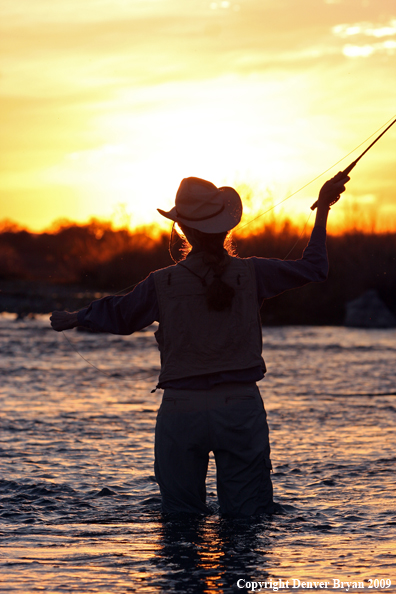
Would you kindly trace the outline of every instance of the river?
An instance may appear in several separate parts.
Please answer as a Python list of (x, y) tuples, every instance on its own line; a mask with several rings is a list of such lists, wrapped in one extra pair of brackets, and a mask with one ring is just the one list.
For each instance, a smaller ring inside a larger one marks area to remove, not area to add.
[(263, 329), (263, 350), (269, 373), (259, 384), (269, 419), (275, 499), (285, 507), (285, 514), (250, 519), (226, 520), (217, 514), (214, 460), (211, 460), (207, 484), (213, 516), (189, 519), (161, 517), (159, 491), (153, 475), (153, 442), (156, 413), (163, 392), (153, 392), (159, 367), (159, 356), (151, 328), (128, 337), (72, 331), (60, 335), (50, 329), (47, 316), (18, 320), (11, 314), (0, 315), (1, 382), (0, 501), (0, 592), (27, 594), (35, 592), (121, 593), (216, 593), (261, 591), (280, 591), (301, 592), (315, 586), (318, 590), (362, 592), (396, 591), (395, 504), (396, 330), (363, 330), (338, 327), (279, 327)]

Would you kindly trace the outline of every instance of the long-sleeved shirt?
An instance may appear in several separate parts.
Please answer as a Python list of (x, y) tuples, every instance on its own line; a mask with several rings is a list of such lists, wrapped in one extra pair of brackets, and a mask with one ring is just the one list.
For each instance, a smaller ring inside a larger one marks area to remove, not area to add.
[[(88, 308), (84, 308), (78, 312), (78, 324), (96, 331), (125, 335), (129, 335), (150, 325), (155, 321), (160, 322), (159, 308), (153, 274), (151, 272), (148, 277), (137, 285), (131, 292), (123, 296), (105, 297), (91, 303)], [(264, 300), (278, 295), (287, 290), (299, 287), (311, 282), (318, 282), (326, 279), (328, 271), (328, 264), (326, 246), (326, 231), (324, 227), (315, 226), (308, 245), (304, 251), (302, 258), (297, 261), (252, 257), (255, 268), (258, 304), (261, 305)], [(162, 385), (158, 387), (168, 387), (184, 389), (204, 389), (218, 383), (237, 381), (249, 382), (261, 380), (264, 374), (260, 368), (251, 368), (240, 371), (235, 371), (196, 378), (183, 378), (171, 382), (171, 385)]]

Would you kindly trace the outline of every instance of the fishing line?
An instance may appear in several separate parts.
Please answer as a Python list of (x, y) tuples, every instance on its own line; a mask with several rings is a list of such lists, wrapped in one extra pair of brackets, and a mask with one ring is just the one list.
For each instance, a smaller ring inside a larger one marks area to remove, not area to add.
[[(352, 169), (362, 157), (382, 136), (391, 126), (396, 123), (395, 115), (386, 122), (348, 153), (325, 170), (295, 191), (260, 214), (246, 222), (245, 224), (238, 227), (238, 231), (246, 227), (289, 199), (297, 194), (320, 178), (337, 165), (343, 161), (357, 150), (386, 126), (387, 127), (374, 141), (345, 171)], [(133, 288), (139, 284), (140, 281), (126, 287), (115, 293), (112, 294), (116, 296)], [(284, 258), (285, 260), (293, 250), (295, 246), (302, 237), (311, 215), (311, 212), (304, 226), (303, 232), (298, 239), (296, 243)], [(170, 245), (172, 240), (174, 226), (173, 224), (171, 236)], [(174, 259), (171, 253), (172, 261)], [(314, 205), (310, 208), (313, 210)]]
[(358, 145), (348, 153), (320, 174), (304, 185), (277, 203), (272, 206), (268, 209), (239, 227), (238, 230), (242, 229), (249, 225), (263, 216), (304, 189), (310, 185), (347, 158), (350, 155), (363, 145), (374, 136), (381, 130), (391, 122), (392, 122), (372, 144), (364, 151), (354, 163), (355, 165), (360, 159), (379, 139), (396, 121), (395, 116), (394, 116), (382, 125), (374, 132)]
[[(295, 195), (310, 185), (336, 166), (368, 141), (387, 125), (387, 127), (381, 133), (363, 152), (360, 156), (347, 167), (344, 171), (346, 175), (353, 169), (358, 162), (371, 148), (396, 122), (395, 116), (394, 116), (343, 157), (317, 176), (283, 199), (255, 217), (239, 227), (239, 230), (243, 229)], [(110, 379), (112, 375), (99, 368), (84, 357), (77, 349), (64, 333), (62, 333), (72, 348), (85, 362)], [(295, 243), (283, 259), (286, 260), (298, 243), (304, 234), (313, 210), (318, 206), (316, 201), (311, 207), (311, 211), (302, 231), (300, 235)], [(139, 284), (139, 282), (122, 289), (118, 292), (113, 294), (115, 296), (125, 292)], [(172, 258), (171, 247), (174, 225), (173, 224), (169, 250)], [(124, 380), (122, 381), (130, 382), (142, 379), (149, 379), (148, 378), (134, 378), (134, 380)]]
[[(365, 149), (358, 158), (351, 163), (346, 169), (344, 169), (342, 173), (346, 176), (348, 175), (360, 160), (389, 129), (396, 123), (396, 119), (394, 119), (390, 125)], [(317, 201), (311, 206), (311, 210), (314, 210), (318, 205), (318, 201)]]
[[(239, 230), (244, 228), (260, 218), (307, 187), (324, 175), (362, 146), (386, 126), (387, 126), (377, 138), (365, 149), (361, 155), (344, 170), (345, 175), (348, 175), (358, 162), (385, 133), (396, 123), (396, 119), (394, 115), (389, 120), (382, 125), (374, 132), (358, 145), (347, 154), (327, 169), (297, 190), (286, 197), (243, 225), (239, 227)], [(304, 234), (306, 228), (313, 210), (318, 206), (318, 200), (311, 207), (311, 212), (307, 219), (302, 232), (295, 243), (283, 259), (286, 260), (292, 252)]]
[(283, 259), (284, 260), (286, 260), (290, 255), (301, 239), (305, 233), (305, 231), (311, 216), (313, 211), (311, 209), (311, 211), (306, 221), (302, 231), (301, 233), (292, 247)]
[[(340, 397), (344, 398), (351, 397), (366, 397), (389, 396), (396, 396), (396, 392), (386, 392), (376, 393), (349, 393), (345, 394), (341, 393), (337, 394), (338, 393), (318, 393), (314, 395), (316, 396)], [(312, 396), (312, 393), (296, 393), (296, 396)]]
[[(83, 356), (74, 345), (67, 336), (63, 330), (62, 334), (72, 348), (83, 360), (100, 373), (105, 376), (109, 378), (114, 378), (114, 375), (98, 367)], [(129, 379), (123, 378), (122, 381), (127, 382), (134, 382), (139, 381), (150, 380), (157, 376), (157, 372), (154, 376), (153, 374), (144, 377)], [(140, 388), (135, 386), (135, 390), (136, 389), (146, 390), (148, 388)]]
[[(173, 248), (181, 239), (177, 233), (176, 232), (177, 238), (173, 243), (172, 243), (175, 227), (175, 222), (173, 222), (170, 236), (168, 244), (168, 251), (171, 258), (175, 265), (177, 262), (174, 257), (172, 252)], [(129, 290), (133, 288), (143, 281), (139, 281), (135, 283), (134, 284), (124, 288), (117, 292), (111, 295), (116, 296)]]

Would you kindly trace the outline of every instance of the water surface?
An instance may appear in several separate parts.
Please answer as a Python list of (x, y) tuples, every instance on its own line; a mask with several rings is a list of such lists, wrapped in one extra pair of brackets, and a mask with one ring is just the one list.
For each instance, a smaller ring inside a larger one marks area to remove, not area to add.
[(101, 372), (79, 357), (64, 336), (49, 329), (47, 317), (17, 321), (5, 313), (0, 318), (0, 398), (1, 402), (0, 481), (0, 592), (37, 592), (120, 593), (133, 592), (223, 593), (249, 591), (239, 586), (254, 581), (267, 582), (269, 592), (280, 578), (290, 586), (279, 591), (307, 591), (302, 582), (327, 580), (331, 591), (338, 582), (359, 582), (363, 583), (352, 592), (396, 591), (395, 511), (396, 331), (306, 327), (264, 328), (264, 354), (269, 372), (259, 386), (269, 416), (275, 498), (286, 507), (286, 514), (247, 520), (224, 520), (217, 514), (213, 460), (208, 477), (209, 501), (215, 513), (207, 518), (166, 520), (161, 516), (159, 491), (153, 476), (153, 442), (155, 419), (163, 392), (150, 393), (156, 384), (159, 356), (151, 330), (126, 337), (71, 331), (66, 334), (76, 349)]

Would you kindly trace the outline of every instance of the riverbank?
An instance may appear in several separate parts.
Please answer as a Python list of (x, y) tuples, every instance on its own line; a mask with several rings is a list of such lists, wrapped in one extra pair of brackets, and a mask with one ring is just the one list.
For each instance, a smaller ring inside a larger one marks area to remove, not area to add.
[[(332, 303), (327, 309), (328, 295), (325, 282), (285, 293), (275, 298), (265, 301), (261, 309), (261, 318), (264, 326), (321, 325), (342, 325), (365, 328), (396, 328), (396, 317), (380, 298), (375, 290), (366, 291), (357, 299), (343, 303)], [(15, 319), (31, 318), (38, 314), (47, 314), (56, 310), (77, 311), (89, 305), (92, 301), (112, 294), (111, 292), (88, 290), (80, 285), (61, 285), (19, 280), (1, 282), (0, 299), (0, 312), (15, 314)]]
[[(165, 233), (157, 237), (150, 233), (150, 229), (133, 230), (113, 230), (110, 224), (94, 222), (84, 225), (68, 224), (51, 233), (34, 234), (23, 230), (3, 230), (0, 234), (0, 310), (23, 316), (38, 313), (47, 313), (56, 309), (77, 310), (103, 295), (126, 292), (143, 279), (153, 270), (173, 264), (168, 249), (169, 238)], [(396, 316), (396, 234), (365, 234), (357, 231), (340, 236), (328, 236), (327, 243), (330, 266), (329, 278), (323, 283), (314, 283), (266, 301), (261, 309), (261, 318), (264, 325), (342, 325), (348, 317), (348, 304), (373, 290), (392, 316)], [(235, 237), (236, 251), (240, 257), (254, 256), (283, 259), (287, 256), (292, 259), (300, 258), (309, 237), (301, 237), (298, 229), (286, 222), (283, 227), (266, 225), (260, 233), (244, 237)], [(175, 258), (181, 245), (178, 241), (172, 250)]]
[(46, 314), (56, 310), (76, 311), (88, 305), (92, 301), (108, 294), (103, 292), (88, 290), (76, 285), (55, 285), (43, 283), (19, 280), (1, 282), (0, 299), (0, 312), (14, 313), (17, 317), (21, 318), (38, 314)]

